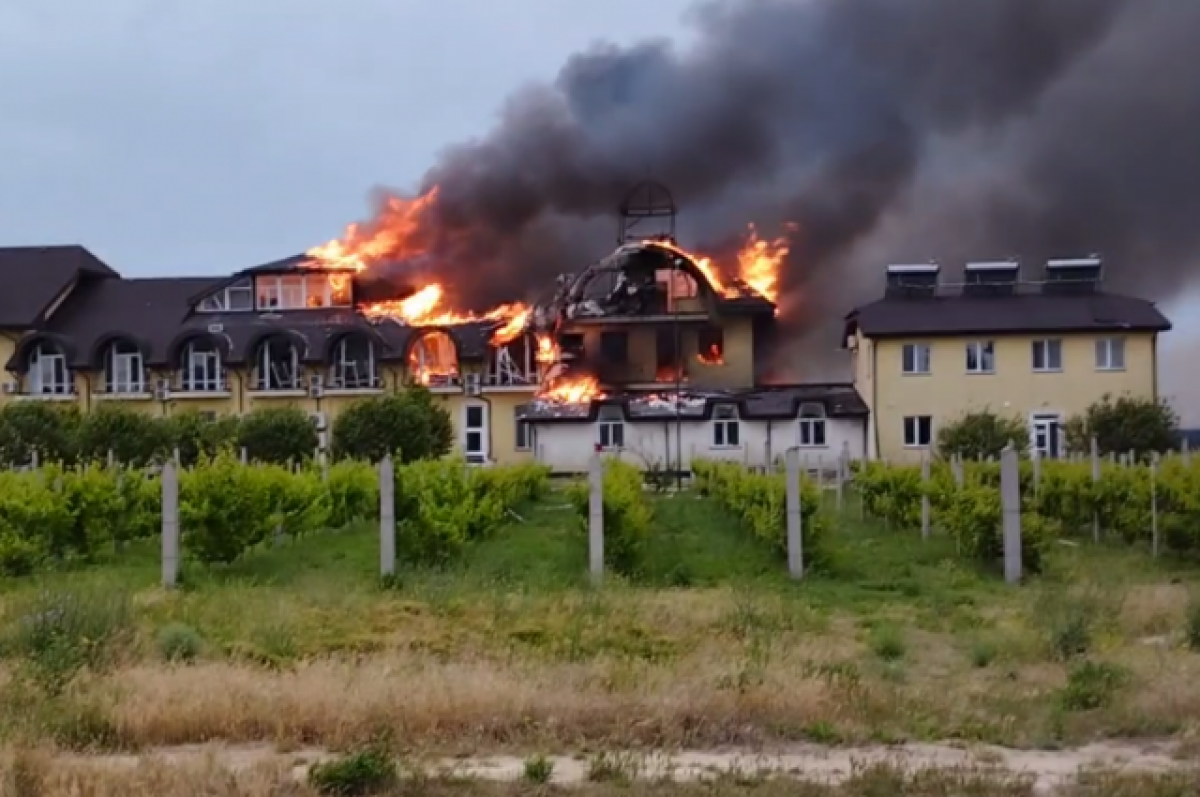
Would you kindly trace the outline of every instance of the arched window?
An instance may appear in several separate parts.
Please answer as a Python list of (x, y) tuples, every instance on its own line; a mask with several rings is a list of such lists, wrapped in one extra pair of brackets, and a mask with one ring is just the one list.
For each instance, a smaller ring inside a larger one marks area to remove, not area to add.
[(333, 389), (343, 389), (347, 390), (376, 388), (380, 385), (374, 343), (367, 335), (351, 334), (342, 338), (335, 347), (331, 364), (330, 385)]
[(219, 392), (225, 389), (221, 352), (215, 341), (209, 338), (197, 337), (189, 341), (182, 350), (180, 362), (181, 388), (183, 392)]
[(296, 390), (301, 387), (299, 369), (299, 351), (294, 343), (283, 337), (273, 337), (265, 340), (259, 345), (255, 355), (254, 366), (254, 389), (264, 391)]
[(799, 433), (799, 446), (804, 447), (826, 447), (826, 417), (824, 406), (819, 403), (803, 403), (800, 408)]
[(141, 352), (135, 344), (128, 340), (115, 340), (108, 345), (104, 354), (104, 388), (107, 393), (118, 394), (140, 394), (146, 391), (144, 360)]
[(457, 349), (454, 342), (447, 333), (435, 330), (423, 333), (414, 342), (409, 353), (410, 372), (413, 380), (420, 384), (432, 387), (456, 385), (460, 383)]
[(69, 395), (75, 392), (73, 376), (67, 366), (66, 356), (58, 346), (48, 341), (40, 341), (30, 354), (28, 366), (30, 393), (36, 395)]

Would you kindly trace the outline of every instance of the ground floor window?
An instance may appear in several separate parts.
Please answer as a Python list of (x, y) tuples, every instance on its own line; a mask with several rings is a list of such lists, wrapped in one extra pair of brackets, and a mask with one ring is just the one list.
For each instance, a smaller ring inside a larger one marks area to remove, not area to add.
[(462, 442), (464, 454), (468, 461), (479, 463), (485, 462), (488, 458), (488, 428), (487, 407), (481, 404), (472, 404), (464, 407), (463, 437)]
[(602, 449), (616, 449), (624, 447), (624, 420), (621, 409), (617, 407), (604, 407), (600, 409), (598, 428), (598, 443)]
[(913, 416), (905, 417), (903, 423), (904, 443), (905, 447), (927, 447), (931, 444), (932, 434), (932, 417), (927, 416)]

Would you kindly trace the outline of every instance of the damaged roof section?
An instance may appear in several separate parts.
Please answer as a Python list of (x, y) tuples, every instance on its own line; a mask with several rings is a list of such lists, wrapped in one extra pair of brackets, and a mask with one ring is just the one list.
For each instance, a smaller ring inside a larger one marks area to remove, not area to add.
[(588, 422), (596, 420), (602, 407), (619, 407), (625, 420), (633, 422), (673, 421), (677, 419), (692, 421), (705, 421), (711, 418), (714, 407), (724, 405), (736, 405), (740, 420), (784, 420), (796, 418), (804, 404), (819, 404), (827, 417), (860, 417), (868, 414), (868, 409), (853, 385), (837, 383), (783, 386), (723, 391), (683, 391), (679, 393), (630, 393), (608, 397), (590, 402), (568, 403), (549, 400), (536, 400), (517, 408), (519, 420), (534, 422)]
[(654, 316), (674, 313), (704, 313), (710, 310), (728, 314), (773, 314), (776, 305), (742, 281), (734, 281), (728, 286), (716, 282), (715, 277), (686, 253), (665, 242), (648, 241), (626, 244), (577, 274), (560, 277), (558, 290), (548, 306), (541, 309), (542, 315), (557, 315), (569, 320), (630, 316)]

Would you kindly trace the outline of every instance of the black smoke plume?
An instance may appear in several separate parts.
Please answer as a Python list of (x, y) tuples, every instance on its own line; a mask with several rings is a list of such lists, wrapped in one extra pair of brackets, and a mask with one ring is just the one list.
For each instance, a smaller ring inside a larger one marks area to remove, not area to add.
[(483, 138), (448, 149), (423, 180), (422, 191), (438, 186), (439, 196), (422, 222), (422, 236), (459, 301), (474, 308), (531, 294), (560, 272), (577, 269), (615, 245), (615, 208), (631, 185), (649, 177), (670, 187), (680, 207), (680, 243), (692, 249), (724, 246), (753, 221), (766, 236), (794, 221), (798, 228), (782, 283), (781, 306), (813, 369), (838, 345), (834, 322), (855, 302), (878, 295), (886, 262), (1019, 257), (1031, 271), (1039, 258), (1103, 254), (1110, 286), (1161, 299), (1194, 275), (1200, 235), (1200, 3), (1189, 0), (720, 0), (696, 7), (687, 19), (698, 34), (685, 50), (659, 39), (628, 47), (598, 46), (570, 58), (553, 84), (528, 86), (505, 103), (499, 124)]

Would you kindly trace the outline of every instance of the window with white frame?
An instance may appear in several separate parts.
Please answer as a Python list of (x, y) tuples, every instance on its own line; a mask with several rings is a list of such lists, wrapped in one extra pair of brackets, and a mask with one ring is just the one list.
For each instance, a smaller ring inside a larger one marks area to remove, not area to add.
[(330, 386), (334, 389), (354, 390), (375, 388), (380, 385), (373, 341), (364, 334), (351, 334), (341, 339), (336, 346), (330, 376)]
[(1056, 372), (1062, 370), (1062, 339), (1057, 339), (1032, 340), (1032, 369), (1037, 372)]
[(1126, 363), (1125, 339), (1119, 337), (1098, 339), (1095, 344), (1096, 370), (1125, 370)]
[(104, 384), (106, 392), (112, 394), (137, 394), (144, 393), (146, 389), (144, 363), (140, 350), (131, 341), (119, 340), (110, 344), (105, 352), (104, 369)]
[(713, 435), (712, 442), (714, 448), (734, 448), (740, 446), (740, 426), (736, 405), (718, 405), (713, 408), (712, 431)]
[(253, 309), (254, 305), (253, 297), (254, 293), (251, 281), (247, 278), (233, 283), (205, 298), (199, 304), (197, 309), (201, 312), (246, 311)]
[(977, 374), (990, 374), (995, 372), (995, 346), (994, 341), (971, 341), (966, 344), (966, 369), (968, 373)]
[(287, 310), (310, 309), (351, 305), (351, 295), (348, 275), (317, 272), (304, 274), (264, 275), (256, 278), (257, 307), (261, 310)]
[(932, 416), (908, 416), (903, 419), (904, 446), (912, 448), (921, 447), (927, 447), (931, 444), (932, 436)]
[(827, 421), (824, 406), (819, 403), (803, 403), (800, 409), (799, 432), (799, 446), (804, 447), (827, 447), (826, 427)]
[(255, 356), (254, 379), (254, 389), (264, 391), (296, 390), (300, 388), (299, 353), (296, 346), (284, 338), (276, 337), (267, 339), (259, 345)]
[(225, 389), (223, 375), (221, 353), (215, 342), (205, 338), (197, 338), (188, 342), (182, 352), (180, 365), (181, 373), (180, 385), (183, 392), (219, 392)]
[(533, 431), (531, 423), (521, 418), (520, 410), (514, 409), (515, 447), (516, 451), (530, 451), (533, 447)]
[(927, 343), (912, 343), (903, 345), (902, 368), (905, 375), (927, 375), (931, 373), (931, 345)]
[(488, 447), (487, 408), (481, 404), (470, 404), (464, 407), (463, 440), (463, 452), (468, 461), (475, 463), (485, 462), (488, 458)]
[(612, 406), (605, 406), (600, 409), (598, 417), (598, 443), (602, 449), (618, 449), (624, 447), (624, 418), (620, 407)]
[(75, 392), (73, 376), (67, 366), (65, 354), (56, 346), (46, 341), (41, 341), (32, 352), (29, 359), (29, 377), (30, 393), (36, 395), (69, 395)]

